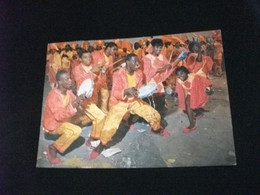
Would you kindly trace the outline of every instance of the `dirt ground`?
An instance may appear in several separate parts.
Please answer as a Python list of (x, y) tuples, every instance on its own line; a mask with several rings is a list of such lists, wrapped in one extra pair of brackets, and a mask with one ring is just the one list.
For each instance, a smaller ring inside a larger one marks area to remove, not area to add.
[[(116, 153), (109, 157), (105, 157), (103, 152), (96, 160), (89, 160), (90, 149), (85, 146), (85, 140), (88, 136), (91, 130), (91, 125), (83, 127), (81, 136), (74, 142), (64, 154), (58, 154), (63, 162), (61, 166), (52, 165), (47, 161), (45, 147), (53, 142), (58, 136), (51, 136), (43, 132), (41, 126), (36, 167), (55, 168), (135, 168), (170, 167), (216, 166), (227, 165), (236, 165), (236, 160), (235, 153), (230, 109), (228, 93), (226, 76), (225, 74), (221, 77), (210, 76), (213, 82), (215, 92), (205, 108), (210, 112), (205, 112), (204, 116), (197, 121), (197, 129), (189, 134), (182, 133), (182, 128), (188, 126), (188, 120), (186, 115), (178, 109), (177, 99), (172, 97), (167, 96), (167, 103), (168, 113), (166, 117), (168, 123), (167, 130), (171, 132), (171, 137), (163, 137), (156, 135), (150, 133), (150, 126), (142, 122), (135, 122), (135, 130), (129, 129), (123, 122), (120, 126), (118, 131), (113, 139), (113, 144), (106, 152), (113, 150)], [(43, 107), (47, 95), (50, 90), (46, 77), (44, 92)]]

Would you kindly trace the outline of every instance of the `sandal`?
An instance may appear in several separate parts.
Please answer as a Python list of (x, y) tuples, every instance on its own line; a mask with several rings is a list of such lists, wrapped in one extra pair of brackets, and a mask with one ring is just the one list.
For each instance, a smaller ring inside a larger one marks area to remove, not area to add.
[(55, 165), (59, 165), (63, 163), (62, 162), (60, 158), (56, 157), (52, 159), (50, 158), (51, 154), (50, 156), (50, 150), (49, 146), (47, 146), (45, 152), (46, 150), (47, 156), (47, 158), (50, 163)]
[(100, 154), (101, 153), (99, 153), (94, 150), (90, 153), (90, 155), (89, 156), (91, 160), (93, 160), (97, 158)]
[(155, 130), (151, 129), (151, 133), (154, 134), (159, 135), (165, 137), (169, 137), (170, 136), (170, 132), (168, 130), (164, 129), (157, 131), (153, 131)]
[(164, 137), (169, 137), (170, 136), (170, 132), (168, 130), (164, 129), (160, 131), (160, 135)]
[(85, 144), (89, 149), (93, 150), (94, 148), (91, 143), (87, 140), (85, 143)]
[(129, 129), (132, 130), (136, 130), (135, 126), (133, 125), (134, 124), (130, 125)]
[(183, 128), (183, 133), (189, 133), (194, 130), (196, 130), (197, 127), (195, 126), (192, 128), (187, 128), (189, 127)]

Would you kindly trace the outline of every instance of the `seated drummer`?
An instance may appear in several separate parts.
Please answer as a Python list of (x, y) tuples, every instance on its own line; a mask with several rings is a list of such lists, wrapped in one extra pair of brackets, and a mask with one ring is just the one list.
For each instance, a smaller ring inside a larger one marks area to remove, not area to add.
[(138, 57), (134, 54), (128, 54), (125, 58), (125, 66), (114, 72), (113, 77), (113, 82), (110, 100), (110, 109), (108, 113), (105, 121), (104, 126), (101, 132), (100, 143), (90, 154), (90, 158), (93, 159), (97, 158), (116, 132), (125, 114), (130, 113), (139, 116), (143, 118), (149, 123), (152, 128), (151, 131), (156, 134), (163, 136), (168, 136), (171, 134), (162, 128), (160, 124), (161, 117), (159, 113), (155, 109), (145, 102), (138, 97), (138, 93), (137, 89), (140, 88), (143, 83), (143, 74), (139, 67), (140, 67)]
[(90, 52), (84, 49), (79, 52), (79, 55), (81, 63), (73, 69), (73, 70), (72, 74), (76, 84), (78, 90), (81, 85), (86, 79), (90, 79), (94, 81), (94, 88), (92, 96), (89, 98), (84, 100), (81, 104), (84, 110), (84, 112), (89, 118), (92, 123), (92, 130), (89, 138), (86, 142), (86, 145), (91, 148), (92, 148), (91, 143), (91, 141), (98, 140), (100, 137), (101, 131), (103, 127), (103, 124), (105, 120), (105, 113), (97, 106), (98, 96), (98, 88), (97, 84), (98, 76), (102, 70), (102, 66), (93, 66), (92, 62), (92, 56)]
[(154, 108), (160, 113), (161, 117), (161, 125), (164, 129), (168, 124), (164, 118), (166, 114), (165, 101), (165, 92), (164, 88), (163, 83), (173, 72), (178, 63), (181, 61), (180, 57), (181, 57), (183, 53), (182, 52), (178, 58), (173, 62), (170, 62), (166, 57), (161, 54), (161, 52), (163, 45), (163, 41), (160, 39), (153, 39), (151, 42), (152, 48), (152, 52), (148, 54), (143, 58), (143, 62), (145, 81), (146, 84), (151, 83), (155, 83), (157, 86), (157, 91), (151, 97), (143, 99), (146, 103), (151, 103)]
[(71, 123), (70, 120), (76, 113), (81, 101), (82, 101), (83, 97), (76, 97), (71, 90), (70, 90), (72, 86), (72, 82), (68, 73), (64, 70), (59, 70), (56, 75), (56, 79), (58, 86), (50, 91), (47, 97), (46, 102), (43, 118), (43, 130), (50, 134), (57, 134), (61, 136), (51, 145), (47, 146), (46, 150), (48, 159), (50, 163), (58, 165), (62, 163), (60, 159), (57, 156), (57, 152), (64, 153), (69, 146), (80, 136), (81, 132), (81, 128), (78, 126)]

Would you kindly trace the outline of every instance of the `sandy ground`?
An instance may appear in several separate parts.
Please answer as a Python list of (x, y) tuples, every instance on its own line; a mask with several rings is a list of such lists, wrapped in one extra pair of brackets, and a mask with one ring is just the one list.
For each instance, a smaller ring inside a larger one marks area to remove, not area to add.
[[(182, 167), (207, 166), (236, 165), (236, 161), (233, 137), (230, 108), (228, 94), (226, 76), (225, 74), (221, 77), (211, 77), (214, 85), (215, 92), (205, 108), (210, 112), (206, 112), (202, 118), (197, 121), (197, 129), (189, 134), (182, 133), (182, 128), (188, 125), (188, 120), (186, 115), (178, 109), (176, 99), (168, 97), (167, 100), (168, 113), (166, 119), (169, 124), (166, 128), (171, 132), (171, 137), (163, 137), (156, 135), (150, 133), (150, 126), (141, 122), (134, 123), (135, 130), (129, 129), (122, 123), (113, 140), (115, 144), (109, 148), (119, 152), (106, 158), (102, 153), (96, 160), (89, 160), (90, 149), (85, 146), (85, 140), (88, 136), (91, 130), (91, 125), (83, 127), (81, 136), (74, 142), (64, 154), (57, 155), (62, 159), (63, 163), (61, 166), (52, 165), (47, 161), (45, 147), (53, 142), (58, 136), (51, 136), (40, 130), (40, 135), (36, 167), (57, 168), (140, 168), (163, 167)], [(46, 78), (45, 81), (43, 107), (47, 95), (50, 89)]]

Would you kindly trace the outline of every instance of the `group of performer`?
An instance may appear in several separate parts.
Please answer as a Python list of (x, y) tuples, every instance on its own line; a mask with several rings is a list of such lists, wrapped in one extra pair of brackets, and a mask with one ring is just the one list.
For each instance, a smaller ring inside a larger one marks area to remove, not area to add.
[[(222, 56), (223, 52), (220, 33), (212, 30), (212, 36), (203, 39), (201, 35), (194, 34), (194, 38), (191, 42), (185, 34), (179, 36), (173, 35), (166, 35), (159, 38), (153, 38), (143, 39), (135, 43), (133, 48), (129, 41), (117, 39), (106, 43), (100, 39), (91, 45), (86, 41), (80, 45), (75, 42), (69, 44), (65, 43), (53, 44), (48, 44), (47, 65), (46, 71), (52, 89), (47, 96), (43, 118), (43, 129), (45, 133), (61, 135), (54, 143), (46, 147), (47, 156), (50, 164), (62, 164), (61, 160), (56, 153), (64, 153), (69, 146), (80, 136), (82, 127), (92, 122), (92, 129), (89, 137), (86, 141), (86, 146), (91, 149), (90, 158), (95, 160), (107, 146), (118, 129), (121, 122), (125, 121), (130, 127), (135, 121), (141, 119), (147, 122), (151, 127), (151, 132), (164, 137), (170, 136), (170, 132), (165, 129), (168, 124), (165, 119), (166, 113), (165, 92), (169, 89), (173, 89), (178, 98), (179, 106), (187, 115), (189, 120), (189, 126), (183, 129), (183, 133), (188, 133), (196, 129), (196, 120), (203, 115), (205, 105), (210, 95), (213, 94), (212, 83), (208, 76), (213, 72), (217, 76), (222, 76)], [(87, 97), (86, 94), (78, 94), (79, 89), (87, 78), (94, 82), (91, 97)], [(139, 89), (150, 84), (155, 87), (152, 92), (148, 92), (147, 97), (139, 97)], [(95, 140), (100, 140), (100, 144), (94, 148), (90, 143)]]

